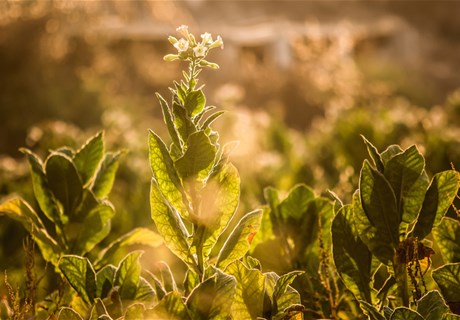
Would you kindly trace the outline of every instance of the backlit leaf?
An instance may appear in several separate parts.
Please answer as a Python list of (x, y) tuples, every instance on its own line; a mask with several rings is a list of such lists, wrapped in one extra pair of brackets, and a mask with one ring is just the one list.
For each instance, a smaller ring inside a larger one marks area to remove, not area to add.
[(422, 315), (425, 320), (437, 320), (441, 319), (443, 315), (449, 311), (449, 309), (438, 291), (434, 290), (427, 293), (422, 298), (418, 300), (417, 305), (417, 312)]
[(390, 318), (390, 320), (426, 320), (419, 313), (408, 308), (404, 307), (398, 307), (400, 308), (396, 308)]
[(93, 137), (88, 140), (76, 153), (73, 158), (74, 163), (81, 178), (83, 185), (86, 185), (90, 181), (97, 169), (102, 158), (104, 154), (104, 149), (103, 132), (101, 131)]
[(176, 210), (170, 207), (161, 193), (155, 180), (152, 178), (150, 195), (151, 215), (159, 233), (163, 238), (165, 244), (172, 252), (186, 263), (190, 265), (196, 265), (195, 259), (192, 255), (187, 240), (189, 236), (184, 224)]
[(441, 222), (437, 227), (433, 229), (433, 233), (436, 243), (439, 247), (444, 261), (450, 263), (460, 262), (460, 222), (456, 220), (446, 217), (444, 217)]
[(459, 189), (459, 173), (452, 170), (437, 173), (433, 178), (429, 187), (426, 193), (422, 208), (414, 228), (413, 231), (413, 236), (423, 239), (431, 232), (432, 228), (438, 225), (451, 205)]
[(147, 310), (146, 315), (146, 319), (152, 319), (175, 320), (190, 320), (191, 318), (186, 307), (185, 303), (183, 302), (181, 294), (175, 291), (167, 294), (164, 298), (160, 300), (158, 304), (152, 309)]
[(59, 268), (66, 278), (73, 289), (75, 289), (83, 300), (89, 304), (96, 298), (97, 289), (96, 282), (96, 274), (91, 264), (88, 259), (83, 257), (72, 255), (66, 255), (61, 258), (59, 262)]
[(202, 246), (204, 255), (208, 256), (216, 242), (218, 238), (225, 229), (236, 211), (239, 202), (240, 188), (240, 178), (237, 169), (231, 164), (226, 164), (217, 175), (207, 182), (206, 187), (202, 193), (202, 202), (201, 213), (199, 217), (200, 221), (205, 227)]
[(151, 168), (157, 185), (160, 192), (166, 199), (179, 213), (183, 217), (188, 217), (188, 202), (183, 191), (182, 185), (175, 168), (172, 160), (161, 138), (152, 131), (149, 131), (149, 142), (150, 146), (149, 150)]
[(227, 273), (235, 277), (236, 281), (236, 290), (232, 305), (232, 315), (234, 319), (255, 319), (258, 317), (262, 316), (264, 300), (265, 278), (263, 274), (258, 269), (248, 269), (242, 262), (237, 260), (229, 265), (226, 270)]
[(228, 319), (231, 315), (232, 302), (236, 292), (236, 281), (234, 277), (223, 273), (217, 270), (216, 275), (206, 280), (197, 286), (192, 292), (188, 298), (186, 304), (193, 319)]
[(432, 271), (432, 276), (440, 290), (444, 299), (452, 310), (454, 311), (453, 307), (457, 308), (456, 312), (460, 312), (460, 308), (458, 307), (460, 304), (460, 263), (454, 263), (450, 264), (447, 264)]
[(73, 214), (75, 209), (81, 200), (83, 189), (82, 182), (79, 176), (76, 168), (71, 159), (68, 157), (58, 153), (53, 153), (47, 159), (45, 165), (46, 169), (45, 169), (49, 187), (56, 199), (62, 205), (63, 213), (69, 217)]
[(262, 217), (262, 210), (255, 210), (245, 215), (235, 227), (220, 251), (217, 259), (216, 266), (223, 269), (230, 263), (243, 257), (248, 252), (253, 238), (259, 229)]
[(140, 258), (144, 252), (141, 251), (134, 251), (126, 256), (120, 263), (115, 275), (115, 279), (114, 286), (120, 286), (119, 292), (122, 299), (134, 299), (136, 295), (137, 290), (141, 271)]
[(45, 175), (43, 165), (40, 159), (33, 153), (27, 149), (20, 149), (27, 157), (31, 171), (31, 175), (33, 186), (34, 194), (37, 201), (41, 209), (48, 219), (55, 223), (59, 226), (66, 222), (66, 218), (62, 217), (57, 207), (56, 201), (49, 187), (47, 179)]
[(98, 198), (106, 198), (111, 191), (119, 165), (119, 158), (121, 154), (120, 152), (114, 153), (109, 152), (105, 154), (99, 167), (96, 173), (94, 181), (91, 187), (91, 189)]
[(339, 274), (348, 290), (350, 290), (357, 299), (366, 301), (372, 304), (371, 295), (371, 271), (372, 255), (365, 244), (361, 240), (354, 225), (353, 214), (353, 206), (347, 204), (338, 211), (332, 223), (332, 230), (333, 256), (335, 265)]
[(211, 167), (216, 155), (216, 147), (213, 145), (204, 131), (199, 131), (190, 135), (187, 141), (187, 148), (183, 156), (177, 160), (174, 164), (179, 175), (184, 179), (196, 176), (203, 170)]

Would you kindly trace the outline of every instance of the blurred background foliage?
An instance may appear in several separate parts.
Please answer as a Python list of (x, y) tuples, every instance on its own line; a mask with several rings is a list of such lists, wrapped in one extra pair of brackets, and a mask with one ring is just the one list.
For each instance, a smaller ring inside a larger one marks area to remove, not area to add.
[[(147, 155), (147, 128), (165, 132), (160, 109), (153, 93), (169, 96), (168, 89), (174, 79), (180, 78), (183, 65), (163, 62), (162, 57), (173, 50), (166, 40), (179, 24), (187, 24), (195, 34), (207, 31), (224, 38), (225, 50), (211, 57), (222, 66), (220, 71), (206, 71), (201, 76), (209, 103), (227, 111), (215, 126), (224, 142), (236, 140), (241, 142), (231, 156), (242, 176), (242, 193), (239, 213), (248, 212), (264, 203), (263, 190), (267, 185), (286, 191), (298, 182), (310, 185), (319, 195), (330, 189), (347, 202), (357, 185), (361, 164), (367, 153), (359, 135), (364, 135), (381, 150), (390, 144), (417, 145), (426, 157), (429, 173), (449, 169), (452, 164), (460, 168), (460, 91), (456, 91), (460, 86), (460, 21), (452, 16), (460, 7), (458, 2), (346, 2), (341, 4), (312, 1), (122, 1), (8, 1), (0, 2), (0, 172), (0, 197), (16, 192), (31, 200), (31, 184), (25, 159), (17, 150), (24, 145), (43, 156), (52, 148), (67, 145), (75, 148), (100, 129), (104, 129), (108, 150), (125, 149), (111, 199), (117, 210), (111, 234), (105, 243), (138, 226), (152, 226), (148, 201), (150, 172)], [(26, 232), (18, 224), (2, 217), (0, 221), (0, 268), (19, 275), (23, 264), (22, 242)]]

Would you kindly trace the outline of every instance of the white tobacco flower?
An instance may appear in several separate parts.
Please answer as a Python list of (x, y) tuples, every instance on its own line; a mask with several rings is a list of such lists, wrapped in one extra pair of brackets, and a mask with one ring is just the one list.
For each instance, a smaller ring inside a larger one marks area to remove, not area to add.
[(176, 30), (178, 32), (184, 36), (184, 37), (188, 38), (189, 36), (188, 26), (184, 25), (179, 26)]
[(201, 34), (202, 42), (202, 44), (206, 45), (211, 43), (213, 42), (212, 35), (210, 33), (206, 32), (207, 33)]
[(194, 53), (196, 58), (203, 57), (206, 55), (208, 48), (204, 45), (200, 43), (201, 44), (197, 44), (197, 46), (193, 48)]
[(210, 44), (209, 48), (212, 49), (212, 48), (221, 47), (222, 50), (224, 47), (223, 39), (222, 39), (220, 35), (218, 35), (216, 40)]
[(175, 43), (174, 42), (174, 46), (178, 51), (179, 53), (188, 51), (189, 46), (189, 42), (186, 40), (182, 38)]

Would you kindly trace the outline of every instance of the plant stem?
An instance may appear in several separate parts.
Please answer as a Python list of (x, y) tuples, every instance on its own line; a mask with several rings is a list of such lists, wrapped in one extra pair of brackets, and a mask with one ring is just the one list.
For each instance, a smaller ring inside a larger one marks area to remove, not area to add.
[(409, 299), (407, 271), (406, 270), (406, 265), (403, 263), (399, 263), (398, 261), (394, 261), (393, 263), (393, 267), (394, 273), (398, 288), (399, 293), (402, 300), (403, 306), (408, 307), (410, 303)]

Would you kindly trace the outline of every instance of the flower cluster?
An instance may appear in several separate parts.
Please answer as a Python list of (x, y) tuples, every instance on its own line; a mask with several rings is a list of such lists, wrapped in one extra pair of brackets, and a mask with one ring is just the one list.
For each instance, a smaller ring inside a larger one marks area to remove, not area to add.
[(194, 61), (203, 67), (205, 66), (213, 68), (219, 68), (217, 64), (207, 61), (204, 59), (211, 49), (219, 47), (223, 48), (223, 41), (221, 36), (217, 36), (217, 40), (213, 40), (212, 35), (207, 32), (201, 35), (201, 42), (197, 41), (194, 35), (189, 32), (188, 26), (182, 25), (176, 29), (183, 37), (179, 39), (170, 35), (168, 40), (177, 50), (177, 54), (169, 54), (164, 57), (165, 61), (181, 60)]

